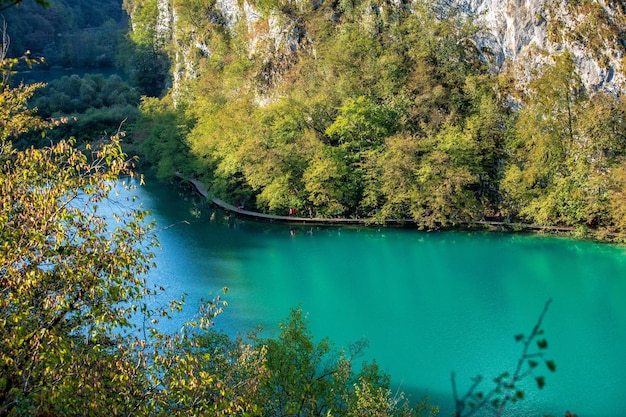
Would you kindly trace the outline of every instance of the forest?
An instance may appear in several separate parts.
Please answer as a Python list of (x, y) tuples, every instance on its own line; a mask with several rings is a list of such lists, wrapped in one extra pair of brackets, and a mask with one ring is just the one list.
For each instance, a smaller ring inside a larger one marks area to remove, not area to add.
[[(189, 1), (172, 4), (178, 21), (170, 36), (141, 29), (156, 27), (156, 1), (126, 2), (136, 27), (130, 35), (137, 43), (150, 42), (172, 57), (186, 55), (184, 65), (195, 69), (160, 98), (144, 98), (140, 107), (142, 115), (135, 126), (133, 139), (160, 178), (171, 178), (177, 170), (204, 181), (216, 197), (267, 213), (287, 214), (290, 207), (313, 217), (363, 217), (380, 224), (389, 219), (409, 219), (425, 229), (444, 228), (482, 219), (504, 219), (529, 224), (573, 227), (577, 236), (623, 241), (626, 224), (625, 197), (626, 107), (624, 95), (586, 89), (570, 49), (564, 48), (556, 55), (537, 49), (545, 64), (532, 69), (518, 68), (511, 64), (494, 73), (492, 54), (475, 42), (482, 30), (471, 18), (452, 9), (444, 12), (423, 2), (346, 1), (295, 3), (278, 0), (256, 3), (260, 16), (254, 23), (230, 22), (214, 2)], [(612, 25), (592, 1), (568, 5), (589, 17), (583, 24), (600, 29), (605, 39), (623, 39), (623, 27)], [(563, 23), (555, 19), (549, 29), (563, 37), (574, 35), (555, 26)], [(623, 22), (625, 12), (613, 4), (615, 15)], [(277, 24), (282, 31), (278, 38), (271, 36)], [(602, 54), (598, 44), (589, 53)]]
[[(48, 67), (101, 68), (114, 66), (117, 58), (118, 42), (122, 39), (127, 27), (128, 17), (121, 8), (121, 0), (111, 0), (94, 2), (86, 0), (56, 0), (49, 2), (29, 0), (19, 2), (19, 6), (6, 8), (2, 13), (6, 27), (6, 34), (10, 39), (7, 51), (10, 57), (20, 56), (29, 50), (33, 57), (44, 57)], [(50, 7), (42, 7), (42, 2)]]

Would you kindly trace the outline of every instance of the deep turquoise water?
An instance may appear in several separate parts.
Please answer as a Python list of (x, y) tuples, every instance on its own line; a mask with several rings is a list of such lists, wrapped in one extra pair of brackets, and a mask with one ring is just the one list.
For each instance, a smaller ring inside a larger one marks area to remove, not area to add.
[(137, 191), (145, 208), (151, 209), (157, 222), (162, 249), (157, 251), (157, 266), (148, 279), (166, 287), (169, 299), (188, 293), (184, 316), (167, 325), (174, 332), (184, 318), (193, 314), (201, 297), (213, 298), (223, 286), (229, 287), (227, 311), (217, 319), (217, 326), (230, 334), (247, 331), (260, 324), (273, 333), (279, 320), (286, 317), (290, 308), (299, 306), (308, 313), (315, 337), (327, 336), (341, 347), (365, 337), (370, 341), (366, 359), (375, 358), (397, 385), (417, 399), (427, 395), (442, 408), (441, 416), (450, 416), (452, 401), (450, 375), (455, 370), (460, 391), (470, 386), (471, 378), (480, 373), (488, 380), (513, 367), (522, 346), (514, 341), (514, 335), (530, 331), (548, 298), (554, 299), (543, 325), (549, 344), (546, 357), (556, 360), (557, 370), (554, 374), (545, 371), (547, 385), (541, 392), (531, 386), (524, 401), (509, 409), (512, 416), (563, 416), (568, 409), (583, 417), (618, 417), (626, 415), (626, 398), (623, 386), (626, 381), (626, 255), (624, 248), (551, 237), (488, 233), (450, 232), (424, 232), (394, 229), (300, 228), (229, 219), (222, 213), (210, 220), (210, 210), (199, 208), (174, 188), (151, 182)]

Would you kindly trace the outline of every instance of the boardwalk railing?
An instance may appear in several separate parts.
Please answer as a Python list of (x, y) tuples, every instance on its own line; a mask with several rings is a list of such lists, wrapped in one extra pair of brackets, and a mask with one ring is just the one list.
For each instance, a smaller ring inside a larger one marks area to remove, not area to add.
[[(215, 205), (225, 210), (236, 214), (240, 216), (258, 220), (297, 224), (314, 224), (318, 225), (323, 224), (335, 225), (340, 224), (364, 225), (371, 224), (380, 224), (370, 219), (354, 218), (329, 218), (307, 217), (272, 215), (243, 209), (232, 205), (220, 199), (211, 196), (203, 183), (196, 179), (184, 177), (181, 173), (177, 172), (176, 176), (190, 183), (200, 195), (211, 201)], [(471, 227), (481, 226), (506, 230), (521, 230), (542, 231), (564, 233), (572, 232), (576, 230), (574, 227), (564, 226), (546, 226), (522, 223), (513, 223), (506, 221), (481, 220), (477, 221), (460, 222), (459, 224)], [(385, 219), (384, 225), (405, 225), (416, 224), (415, 220), (411, 219)]]
[(215, 205), (227, 211), (235, 213), (241, 216), (260, 220), (271, 221), (275, 221), (287, 223), (318, 224), (366, 224), (366, 219), (348, 218), (323, 218), (273, 215), (243, 209), (232, 205), (220, 199), (210, 196), (204, 184), (198, 180), (194, 179), (184, 178), (181, 174), (177, 173), (178, 177), (192, 184), (198, 193), (209, 200)]

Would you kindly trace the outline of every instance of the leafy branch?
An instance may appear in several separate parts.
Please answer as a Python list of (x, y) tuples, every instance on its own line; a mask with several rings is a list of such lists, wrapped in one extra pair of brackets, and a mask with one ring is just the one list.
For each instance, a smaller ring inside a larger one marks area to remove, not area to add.
[[(474, 378), (472, 384), (464, 395), (459, 397), (456, 383), (455, 372), (451, 374), (453, 394), (455, 403), (455, 417), (469, 417), (475, 415), (478, 411), (487, 407), (492, 407), (495, 411), (494, 417), (500, 417), (505, 407), (509, 402), (514, 403), (524, 398), (524, 391), (520, 388), (518, 382), (532, 376), (540, 390), (545, 386), (545, 377), (535, 373), (542, 360), (550, 372), (554, 372), (556, 368), (555, 361), (544, 359), (544, 352), (548, 346), (548, 341), (543, 337), (544, 331), (540, 328), (552, 300), (548, 299), (534, 327), (529, 335), (519, 334), (515, 336), (515, 341), (523, 343), (523, 348), (512, 373), (504, 372), (493, 379), (495, 386), (489, 391), (485, 393), (479, 387), (483, 381), (483, 377), (479, 375)], [(536, 350), (531, 349), (536, 345)]]

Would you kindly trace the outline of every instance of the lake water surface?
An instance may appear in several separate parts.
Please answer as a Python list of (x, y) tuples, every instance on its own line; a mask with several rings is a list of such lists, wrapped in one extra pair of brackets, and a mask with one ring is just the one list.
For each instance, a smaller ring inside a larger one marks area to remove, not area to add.
[(157, 251), (156, 266), (148, 280), (164, 286), (170, 299), (187, 293), (187, 306), (182, 317), (167, 324), (173, 332), (185, 317), (193, 315), (200, 298), (211, 298), (228, 286), (228, 306), (215, 325), (232, 335), (244, 333), (260, 324), (269, 332), (275, 332), (279, 321), (287, 316), (290, 308), (300, 306), (308, 314), (314, 336), (331, 338), (340, 348), (365, 337), (370, 343), (365, 359), (375, 358), (384, 371), (391, 373), (393, 383), (416, 399), (426, 395), (442, 408), (441, 416), (450, 417), (452, 406), (450, 375), (455, 370), (460, 391), (464, 391), (478, 373), (488, 381), (503, 371), (512, 370), (523, 345), (514, 341), (514, 334), (530, 332), (547, 299), (554, 299), (543, 325), (549, 346), (545, 356), (557, 362), (555, 374), (541, 367), (547, 383), (541, 392), (530, 384), (526, 399), (508, 410), (511, 416), (564, 416), (567, 409), (583, 417), (620, 417), (626, 415), (626, 348), (626, 255), (624, 248), (558, 238), (528, 235), (458, 232), (423, 232), (405, 229), (292, 227), (225, 218), (225, 213), (212, 214), (208, 208), (201, 208), (174, 187), (152, 182), (136, 191), (157, 222), (162, 249)]

